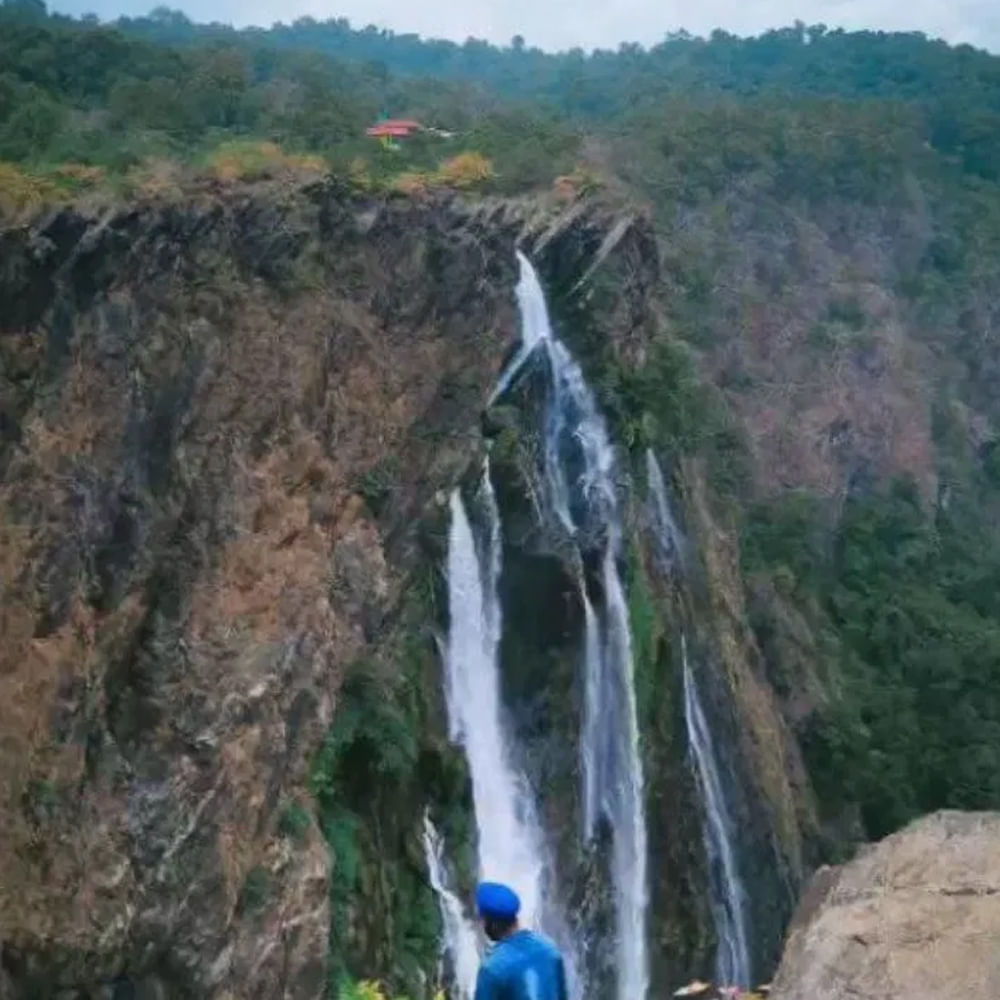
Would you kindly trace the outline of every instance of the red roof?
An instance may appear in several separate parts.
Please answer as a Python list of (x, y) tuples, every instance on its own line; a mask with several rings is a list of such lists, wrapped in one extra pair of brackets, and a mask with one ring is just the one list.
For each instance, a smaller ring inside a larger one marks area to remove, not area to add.
[(423, 126), (415, 120), (403, 119), (388, 119), (379, 122), (366, 129), (366, 135), (374, 137), (404, 137), (416, 130), (420, 130)]
[(371, 137), (406, 137), (411, 133), (411, 129), (396, 125), (382, 124), (366, 128), (366, 134)]

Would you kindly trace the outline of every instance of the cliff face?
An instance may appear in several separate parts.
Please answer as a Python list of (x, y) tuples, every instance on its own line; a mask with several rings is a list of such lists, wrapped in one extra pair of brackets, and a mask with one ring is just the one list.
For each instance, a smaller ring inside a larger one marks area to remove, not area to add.
[[(420, 814), (430, 805), (460, 867), (473, 841), (465, 764), (445, 738), (435, 634), (447, 626), (440, 600), (447, 490), (479, 469), (481, 410), (516, 334), (514, 245), (520, 241), (539, 261), (561, 330), (595, 380), (616, 369), (636, 370), (663, 331), (656, 303), (659, 262), (649, 223), (614, 208), (519, 201), (359, 202), (333, 186), (294, 190), (264, 187), (91, 216), (69, 209), (2, 236), (0, 375), (0, 567), (4, 644), (0, 657), (0, 837), (10, 847), (0, 860), (0, 996), (319, 997), (332, 974), (376, 974), (422, 992), (437, 957), (436, 918), (420, 845)], [(504, 653), (505, 684), (573, 901), (594, 911), (592, 863), (575, 848), (577, 647), (581, 609), (572, 607), (574, 580), (525, 504), (523, 453), (507, 407), (488, 415), (507, 543), (504, 604), (516, 641)], [(661, 694), (677, 707), (676, 614), (658, 592), (656, 651), (651, 651), (642, 699), (655, 863), (652, 922), (657, 983), (669, 984), (713, 953), (696, 802), (680, 715), (659, 716)], [(624, 448), (622, 489), (636, 552), (653, 565)], [(748, 822), (770, 843), (770, 818), (759, 810)], [(531, 424), (530, 400), (514, 424)]]
[(329, 722), (345, 666), (389, 633), (403, 587), (419, 559), (417, 520), (468, 462), (478, 437), (477, 412), (517, 329), (512, 306), (513, 229), (485, 225), (459, 204), (359, 204), (325, 185), (289, 194), (263, 190), (171, 207), (144, 206), (94, 218), (66, 210), (3, 237), (0, 283), (0, 603), (4, 641), (0, 650), (0, 996), (116, 996), (115, 983), (144, 997), (316, 997), (323, 992), (329, 917), (327, 850), (313, 825), (293, 840), (278, 827), (302, 793), (308, 762)]
[[(426, 994), (438, 954), (436, 906), (424, 872), (420, 816), (430, 807), (465, 890), (475, 836), (465, 761), (445, 737), (437, 639), (448, 624), (441, 592), (448, 490), (478, 474), (488, 446), (504, 526), (504, 695), (553, 844), (570, 911), (597, 927), (610, 917), (605, 848), (579, 845), (579, 661), (583, 616), (574, 564), (532, 503), (541, 386), (528, 376), (480, 422), (489, 392), (516, 338), (514, 245), (526, 247), (540, 268), (558, 333), (580, 360), (616, 440), (625, 542), (621, 560), (632, 626), (650, 849), (650, 950), (653, 991), (672, 989), (693, 974), (711, 976), (715, 951), (701, 813), (685, 729), (680, 637), (684, 633), (714, 736), (748, 896), (754, 967), (770, 970), (798, 887), (816, 861), (817, 820), (788, 705), (777, 698), (745, 605), (737, 534), (714, 490), (711, 465), (677, 429), (702, 420), (675, 369), (660, 247), (643, 216), (586, 201), (558, 207), (539, 201), (359, 200), (328, 184), (288, 191), (277, 185), (192, 196), (180, 205), (145, 204), (95, 217), (69, 209), (0, 236), (0, 616), (0, 842), (0, 997), (320, 997), (338, 974), (373, 975)], [(657, 451), (691, 552), (683, 573), (664, 573), (651, 524), (646, 448)], [(598, 985), (611, 982), (607, 941), (587, 956)], [(584, 571), (594, 577), (603, 540), (582, 539)]]

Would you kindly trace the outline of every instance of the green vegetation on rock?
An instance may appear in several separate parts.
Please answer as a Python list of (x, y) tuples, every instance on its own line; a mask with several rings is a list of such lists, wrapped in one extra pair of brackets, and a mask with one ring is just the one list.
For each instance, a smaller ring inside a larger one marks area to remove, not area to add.
[(298, 801), (287, 804), (279, 815), (278, 826), (278, 832), (283, 836), (298, 842), (303, 839), (311, 823), (311, 812)]
[(472, 843), (467, 800), (467, 775), (461, 754), (446, 744), (440, 713), (438, 663), (428, 629), (434, 617), (433, 595), (422, 585), (411, 586), (399, 629), (387, 642), (379, 660), (360, 660), (351, 666), (339, 692), (333, 723), (313, 764), (312, 783), (320, 827), (329, 847), (331, 860), (330, 907), (329, 997), (340, 997), (344, 985), (376, 972), (390, 988), (423, 998), (437, 966), (440, 917), (435, 897), (427, 879), (422, 841), (423, 810), (430, 808), (440, 831), (451, 843)]
[[(336, 1000), (409, 1000), (404, 996), (395, 995), (386, 991), (382, 984), (376, 981), (369, 980), (353, 981), (346, 979), (341, 982), (335, 995)], [(444, 993), (439, 993), (434, 995), (434, 1000), (444, 1000)]]
[(249, 871), (244, 881), (240, 897), (240, 903), (243, 910), (252, 913), (265, 908), (271, 893), (271, 876), (265, 867), (256, 866)]
[[(996, 508), (1000, 493), (980, 474), (958, 487), (988, 492), (986, 497), (959, 496), (930, 510), (911, 483), (899, 480), (886, 491), (849, 499), (839, 522), (830, 530), (808, 497), (792, 496), (758, 506), (747, 520), (743, 550), (749, 570), (770, 570), (788, 600), (808, 612), (815, 634), (825, 637), (825, 665), (837, 682), (804, 725), (800, 737), (822, 810), (831, 817), (854, 804), (859, 805), (865, 834), (879, 838), (919, 815), (940, 808), (984, 809), (1000, 803), (1000, 606), (997, 602), (1000, 543), (979, 510)], [(782, 622), (771, 610), (756, 624), (767, 645)]]

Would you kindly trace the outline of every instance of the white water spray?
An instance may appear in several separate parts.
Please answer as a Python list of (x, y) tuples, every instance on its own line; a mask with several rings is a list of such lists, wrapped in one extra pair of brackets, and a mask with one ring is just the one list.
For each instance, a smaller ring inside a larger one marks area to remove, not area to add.
[(751, 971), (748, 944), (746, 905), (747, 897), (737, 866), (734, 844), (734, 828), (727, 806), (710, 730), (700, 702), (693, 674), (688, 661), (686, 639), (681, 637), (685, 714), (689, 744), (695, 765), (704, 811), (703, 834), (709, 869), (711, 903), (718, 941), (715, 978), (723, 984), (749, 988)]
[(550, 380), (544, 420), (544, 470), (549, 508), (572, 538), (579, 540), (582, 532), (602, 541), (602, 606), (595, 610), (581, 578), (580, 594), (585, 614), (584, 659), (584, 713), (581, 738), (585, 837), (593, 838), (599, 818), (604, 816), (612, 831), (612, 876), (616, 910), (617, 1000), (644, 1000), (648, 987), (646, 932), (647, 882), (647, 848), (643, 801), (643, 782), (628, 613), (617, 565), (622, 533), (615, 488), (615, 457), (605, 424), (579, 365), (552, 332), (543, 292), (534, 268), (523, 254), (518, 254), (520, 277), (517, 292), (522, 321), (522, 346), (499, 382), (496, 396), (507, 388), (519, 370), (536, 351), (545, 350)]
[(471, 1000), (474, 994), (479, 962), (478, 940), (473, 924), (466, 916), (461, 903), (450, 887), (444, 858), (443, 841), (426, 813), (424, 817), (423, 842), (431, 885), (438, 898), (444, 933), (444, 944), (451, 960), (455, 987), (460, 1000)]
[(497, 590), (500, 569), (499, 530), (489, 477), (484, 475), (485, 505), (490, 522), (484, 553), (480, 555), (459, 491), (452, 493), (448, 564), (450, 626), (445, 659), (446, 698), (452, 739), (463, 746), (469, 764), (478, 834), (479, 869), (482, 876), (510, 884), (521, 896), (523, 920), (537, 927), (542, 913), (543, 893), (543, 844), (528, 783), (512, 766), (502, 715), (497, 658), (502, 615)]

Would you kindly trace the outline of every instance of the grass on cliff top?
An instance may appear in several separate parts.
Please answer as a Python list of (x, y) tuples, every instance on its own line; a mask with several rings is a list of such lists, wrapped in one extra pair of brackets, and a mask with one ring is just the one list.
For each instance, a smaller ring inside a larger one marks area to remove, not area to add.
[(446, 189), (469, 192), (483, 192), (494, 188), (497, 176), (491, 161), (478, 152), (468, 151), (446, 158), (431, 169), (416, 169), (407, 160), (355, 157), (345, 166), (336, 166), (319, 155), (288, 152), (272, 141), (226, 141), (206, 150), (188, 162), (162, 157), (151, 157), (126, 170), (120, 172), (74, 162), (31, 168), (0, 160), (0, 222), (17, 222), (48, 207), (77, 200), (115, 201), (137, 197), (182, 197), (188, 190), (209, 184), (224, 186), (242, 182), (274, 180), (297, 184), (327, 176), (338, 176), (359, 193), (418, 197), (436, 190)]

